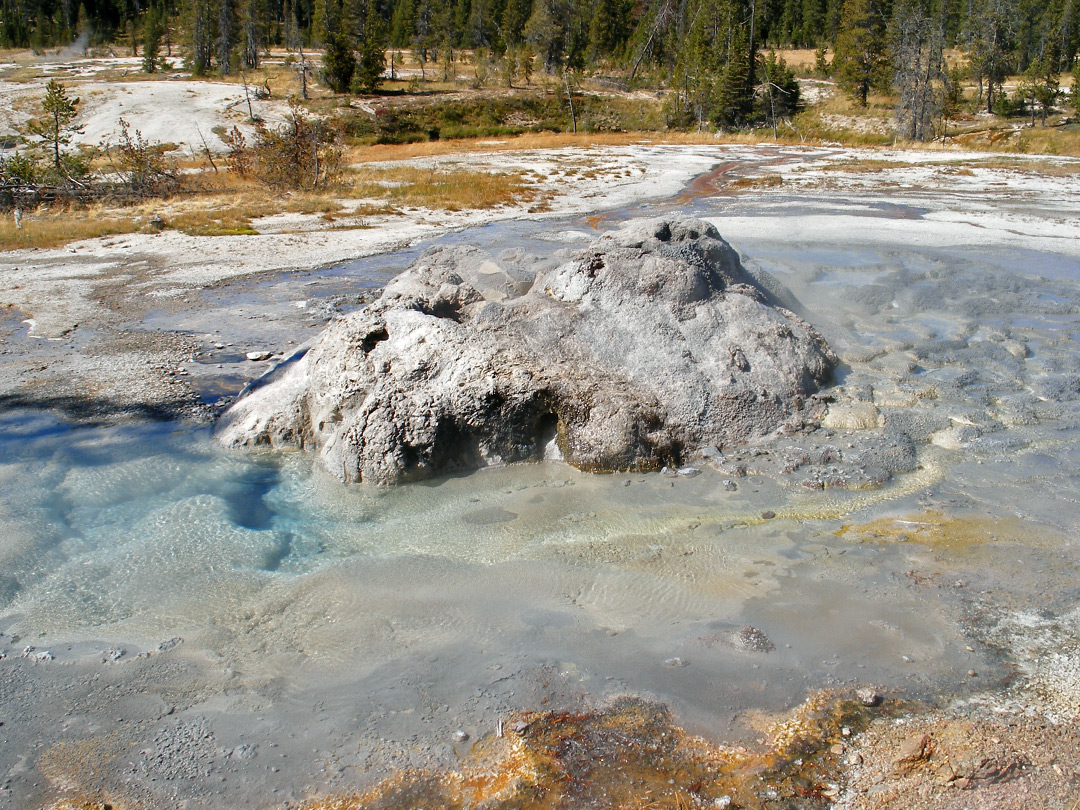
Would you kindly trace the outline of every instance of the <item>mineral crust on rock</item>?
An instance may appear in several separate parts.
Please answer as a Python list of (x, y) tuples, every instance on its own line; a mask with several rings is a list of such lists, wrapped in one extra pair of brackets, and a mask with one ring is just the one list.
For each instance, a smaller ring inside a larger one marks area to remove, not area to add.
[(752, 276), (711, 224), (692, 219), (638, 220), (602, 237), (559, 267), (542, 270), (528, 288), (475, 247), (430, 250), (387, 286), (381, 298), (364, 309), (333, 321), (305, 354), (276, 379), (239, 400), (222, 419), (217, 436), (228, 446), (295, 446), (316, 448), (326, 469), (343, 480), (389, 484), (492, 464), (555, 457), (588, 471), (643, 470), (678, 464), (701, 449), (729, 446), (764, 435), (798, 418), (803, 398), (828, 379), (837, 360), (820, 334), (777, 301), (775, 280)]

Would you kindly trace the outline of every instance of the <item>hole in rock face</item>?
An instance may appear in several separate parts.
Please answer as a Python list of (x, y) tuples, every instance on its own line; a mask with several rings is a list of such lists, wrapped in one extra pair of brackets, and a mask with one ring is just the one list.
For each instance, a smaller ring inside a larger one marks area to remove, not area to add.
[(541, 415), (537, 423), (536, 436), (536, 457), (542, 460), (554, 460), (561, 459), (561, 453), (557, 447), (556, 440), (558, 429), (558, 415), (549, 412)]
[(662, 242), (670, 241), (672, 234), (668, 223), (664, 221), (655, 233), (655, 237)]
[(432, 470), (443, 472), (455, 472), (475, 469), (485, 465), (479, 447), (479, 442), (476, 436), (453, 419), (444, 417), (439, 422), (430, 450), (429, 463)]
[(384, 326), (371, 332), (361, 340), (361, 348), (365, 354), (369, 354), (379, 343), (388, 340), (389, 336), (387, 331)]
[(429, 314), (437, 318), (449, 320), (460, 323), (460, 310), (457, 302), (445, 299), (437, 299)]

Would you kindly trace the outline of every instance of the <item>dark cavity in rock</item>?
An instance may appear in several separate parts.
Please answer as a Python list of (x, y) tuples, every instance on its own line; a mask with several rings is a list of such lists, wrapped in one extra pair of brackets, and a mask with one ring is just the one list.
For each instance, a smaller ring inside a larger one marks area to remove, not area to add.
[(704, 449), (737, 445), (781, 428), (799, 429), (803, 399), (828, 380), (837, 360), (820, 334), (779, 303), (776, 280), (749, 273), (712, 225), (695, 219), (636, 220), (596, 241), (570, 261), (539, 273), (527, 292), (487, 254), (473, 247), (432, 249), (391, 282), (376, 302), (329, 325), (308, 352), (279, 378), (236, 402), (219, 425), (218, 438), (229, 446), (299, 446), (317, 449), (325, 469), (343, 480), (390, 484), (494, 464), (556, 457), (586, 471), (648, 470), (679, 466)]

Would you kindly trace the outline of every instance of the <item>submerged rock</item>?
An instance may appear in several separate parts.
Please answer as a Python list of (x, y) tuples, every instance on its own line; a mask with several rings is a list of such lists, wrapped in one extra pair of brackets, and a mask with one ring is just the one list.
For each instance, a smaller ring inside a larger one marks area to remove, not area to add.
[(797, 414), (805, 397), (828, 379), (837, 360), (823, 339), (798, 316), (778, 304), (775, 281), (752, 276), (711, 225), (694, 219), (638, 220), (596, 240), (572, 260), (539, 274), (528, 287), (477, 249), (460, 247), (431, 250), (387, 285), (382, 297), (366, 308), (331, 323), (307, 353), (273, 381), (243, 398), (225, 414), (217, 435), (230, 446), (287, 445), (318, 448), (324, 467), (343, 480), (388, 484), (497, 463), (556, 457), (589, 471), (638, 470), (676, 467), (697, 451), (740, 443), (772, 432)]

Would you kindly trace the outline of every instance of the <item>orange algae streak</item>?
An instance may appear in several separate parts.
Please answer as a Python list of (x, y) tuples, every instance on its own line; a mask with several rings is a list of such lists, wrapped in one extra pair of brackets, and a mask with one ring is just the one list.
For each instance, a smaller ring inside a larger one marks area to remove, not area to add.
[(826, 788), (839, 766), (832, 750), (845, 729), (856, 734), (870, 720), (870, 711), (854, 701), (830, 692), (819, 692), (794, 711), (779, 719), (758, 718), (766, 737), (756, 749), (714, 745), (675, 726), (665, 706), (634, 697), (616, 698), (601, 710), (576, 714), (559, 712), (522, 714), (509, 723), (504, 737), (480, 740), (462, 763), (462, 770), (444, 774), (406, 772), (387, 780), (365, 795), (316, 800), (303, 805), (303, 810), (421, 810), (479, 808), (487, 810), (558, 810), (674, 808), (726, 807), (765, 809), (796, 800), (803, 809), (827, 807)]
[(112, 801), (102, 801), (94, 799), (78, 798), (80, 799), (64, 799), (51, 806), (49, 810), (127, 810), (128, 805)]
[(898, 517), (884, 517), (865, 523), (844, 525), (834, 534), (859, 543), (913, 542), (940, 550), (955, 552), (967, 551), (987, 543), (1000, 543), (1030, 546), (1062, 544), (1065, 540), (1056, 530), (1015, 517), (990, 518), (984, 515), (972, 515), (946, 514), (938, 510), (928, 510), (924, 512)]
[(737, 162), (730, 162), (719, 165), (711, 171), (694, 179), (685, 191), (679, 196), (678, 201), (684, 203), (701, 197), (717, 195), (723, 187), (725, 176), (733, 170), (738, 168), (742, 165)]

